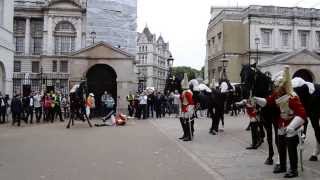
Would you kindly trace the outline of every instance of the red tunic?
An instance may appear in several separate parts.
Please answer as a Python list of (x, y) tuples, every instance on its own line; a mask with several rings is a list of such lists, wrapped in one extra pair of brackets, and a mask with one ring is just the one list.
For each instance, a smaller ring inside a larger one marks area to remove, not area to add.
[(180, 97), (182, 108), (182, 112), (188, 112), (187, 109), (188, 111), (188, 106), (190, 105), (194, 105), (193, 96), (193, 92), (192, 94), (191, 90), (187, 90), (183, 91), (183, 92)]
[[(307, 116), (304, 108), (298, 96), (294, 95), (289, 95), (288, 99), (283, 101), (285, 102), (280, 104), (283, 104), (281, 105), (275, 101), (280, 97), (275, 94), (275, 93), (268, 97), (267, 96), (267, 101), (268, 105), (277, 105), (280, 109), (281, 114), (278, 116), (277, 120), (278, 128), (284, 128), (288, 126), (295, 116), (298, 116), (305, 120), (307, 119)], [(287, 109), (286, 107), (286, 102), (288, 107)]]

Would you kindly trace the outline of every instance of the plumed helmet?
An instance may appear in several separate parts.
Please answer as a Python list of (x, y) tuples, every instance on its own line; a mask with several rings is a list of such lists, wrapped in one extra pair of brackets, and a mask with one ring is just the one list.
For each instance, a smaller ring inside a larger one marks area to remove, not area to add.
[(284, 87), (286, 91), (287, 94), (292, 94), (293, 92), (292, 84), (291, 79), (290, 70), (290, 66), (285, 66), (283, 70), (276, 74), (273, 79), (274, 83), (275, 86), (278, 87)]
[(184, 73), (184, 77), (181, 83), (181, 88), (184, 89), (189, 89), (189, 83), (187, 73)]

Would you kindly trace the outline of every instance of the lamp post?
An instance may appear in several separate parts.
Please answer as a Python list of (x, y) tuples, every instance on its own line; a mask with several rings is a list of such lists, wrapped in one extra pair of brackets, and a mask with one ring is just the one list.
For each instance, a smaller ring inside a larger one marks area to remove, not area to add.
[(174, 87), (173, 86), (172, 70), (173, 63), (174, 59), (173, 58), (171, 54), (167, 60), (168, 68), (168, 74), (165, 86), (164, 92), (170, 91), (171, 92), (172, 92)]
[(224, 57), (220, 60), (222, 63), (222, 74), (221, 79), (227, 80), (227, 78), (228, 80), (226, 71), (227, 65), (227, 64), (229, 61), (226, 57), (225, 52), (223, 56)]
[(260, 38), (258, 37), (255, 38), (256, 50), (256, 62), (255, 62), (257, 67), (258, 64), (259, 58), (259, 53), (258, 49), (259, 51)]
[(97, 32), (93, 31), (90, 33), (90, 37), (92, 40), (92, 44), (94, 44), (95, 43), (96, 33)]

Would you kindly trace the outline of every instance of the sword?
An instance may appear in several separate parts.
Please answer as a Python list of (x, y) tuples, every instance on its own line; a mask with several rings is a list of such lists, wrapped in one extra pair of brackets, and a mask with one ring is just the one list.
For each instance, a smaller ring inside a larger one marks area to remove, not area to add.
[(304, 171), (303, 162), (303, 149), (304, 149), (303, 147), (304, 143), (304, 139), (302, 135), (303, 133), (303, 127), (302, 127), (298, 130), (299, 132), (298, 131), (299, 143), (299, 147), (300, 163), (302, 173)]

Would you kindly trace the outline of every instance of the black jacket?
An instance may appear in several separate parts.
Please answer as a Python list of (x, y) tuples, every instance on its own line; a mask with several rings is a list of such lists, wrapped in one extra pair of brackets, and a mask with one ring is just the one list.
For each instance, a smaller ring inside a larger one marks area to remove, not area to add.
[(11, 106), (11, 112), (14, 113), (21, 113), (22, 111), (22, 103), (20, 99), (15, 97), (12, 99)]

